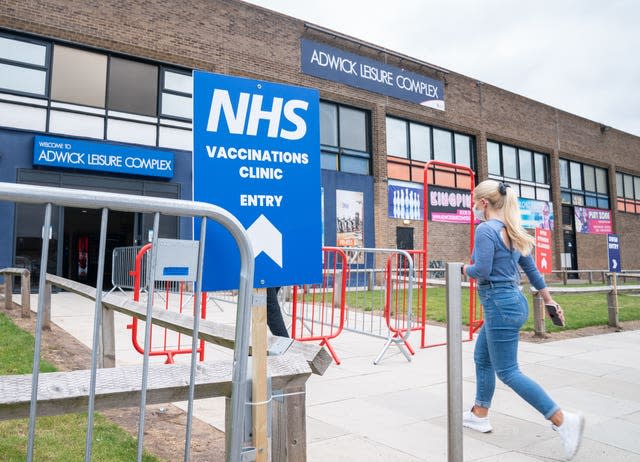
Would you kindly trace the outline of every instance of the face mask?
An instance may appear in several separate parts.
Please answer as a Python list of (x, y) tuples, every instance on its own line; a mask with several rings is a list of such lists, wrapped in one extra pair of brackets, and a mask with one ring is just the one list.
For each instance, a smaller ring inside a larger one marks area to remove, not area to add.
[(481, 221), (485, 221), (484, 210), (474, 208), (474, 214), (476, 219)]

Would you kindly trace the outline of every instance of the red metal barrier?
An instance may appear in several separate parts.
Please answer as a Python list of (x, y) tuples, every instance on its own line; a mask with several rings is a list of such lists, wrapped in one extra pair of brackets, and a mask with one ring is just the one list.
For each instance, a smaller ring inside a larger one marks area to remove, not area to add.
[[(420, 315), (422, 326), (421, 348), (425, 348), (443, 345), (447, 342), (428, 344), (426, 332), (427, 314), (427, 293), (426, 289), (428, 276), (427, 266), (429, 253), (428, 238), (429, 178), (429, 174), (433, 174), (433, 182), (436, 183), (436, 177), (440, 174), (448, 176), (462, 174), (468, 177), (468, 185), (470, 192), (470, 220), (469, 256), (473, 254), (475, 226), (475, 218), (473, 210), (474, 200), (475, 174), (471, 168), (461, 165), (435, 160), (431, 160), (424, 165), (423, 203), (423, 240), (424, 250), (418, 252), (422, 254), (422, 274), (420, 291), (422, 299), (421, 311)], [(478, 310), (476, 304), (476, 279), (470, 279), (469, 296), (469, 337), (465, 341), (472, 341), (474, 333), (480, 329), (483, 323), (481, 306)]]
[[(151, 347), (149, 356), (166, 356), (165, 364), (173, 364), (175, 355), (192, 353), (192, 342), (190, 336), (184, 336), (168, 329), (152, 325), (150, 343)], [(176, 281), (161, 281), (164, 285), (164, 309), (183, 313), (183, 306), (189, 302), (184, 300), (184, 293), (185, 283)], [(134, 277), (134, 291), (133, 298), (136, 302), (140, 301), (142, 267), (142, 261), (145, 255), (151, 248), (153, 244), (145, 244), (136, 255), (135, 270), (129, 273)], [(132, 331), (132, 342), (134, 347), (139, 353), (144, 354), (144, 338), (139, 339), (138, 318), (132, 318), (132, 323), (126, 326)], [(207, 294), (203, 292), (201, 298), (201, 318), (206, 319), (206, 306)], [(196, 351), (199, 355), (199, 360), (204, 361), (205, 345), (202, 338)], [(153, 345), (154, 331), (156, 338), (161, 335), (161, 341), (159, 345)], [(195, 297), (193, 297), (194, 310), (189, 315), (195, 315)], [(140, 329), (142, 336), (145, 330)], [(177, 297), (177, 304), (174, 302)]]
[(321, 284), (307, 285), (301, 287), (295, 286), (293, 290), (292, 313), (292, 338), (299, 341), (320, 341), (321, 346), (326, 346), (338, 366), (341, 362), (330, 342), (342, 332), (344, 326), (345, 310), (346, 283), (349, 276), (346, 254), (340, 248), (330, 247), (323, 247), (323, 280)]

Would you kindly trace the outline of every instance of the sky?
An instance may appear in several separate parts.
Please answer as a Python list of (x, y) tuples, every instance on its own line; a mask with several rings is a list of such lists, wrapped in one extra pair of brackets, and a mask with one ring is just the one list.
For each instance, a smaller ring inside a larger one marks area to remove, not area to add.
[(415, 58), (623, 131), (640, 136), (640, 1), (631, 0), (400, 0), (245, 0), (252, 3), (295, 17)]

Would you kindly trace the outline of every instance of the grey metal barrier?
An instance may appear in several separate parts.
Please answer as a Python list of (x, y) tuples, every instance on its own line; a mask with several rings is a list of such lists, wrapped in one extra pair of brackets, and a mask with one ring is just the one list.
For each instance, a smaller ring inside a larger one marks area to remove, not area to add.
[(463, 462), (463, 434), (462, 417), (463, 411), (462, 407), (463, 397), (462, 366), (462, 339), (461, 330), (462, 326), (461, 313), (461, 273), (462, 263), (446, 263), (446, 275), (447, 289), (446, 293), (447, 327), (447, 369), (448, 425), (448, 462)]
[[(240, 462), (254, 448), (243, 448), (243, 430), (246, 413), (247, 374), (254, 265), (253, 251), (245, 229), (235, 217), (225, 210), (211, 204), (151, 197), (141, 201), (139, 196), (8, 183), (0, 183), (0, 200), (18, 203), (45, 204), (44, 230), (51, 226), (52, 207), (57, 206), (98, 209), (102, 209), (97, 287), (103, 286), (107, 225), (109, 210), (154, 214), (153, 237), (156, 250), (160, 214), (182, 217), (201, 218), (201, 236), (205, 236), (207, 219), (211, 219), (225, 227), (234, 238), (238, 246), (241, 259), (235, 333), (235, 342), (233, 359), (230, 424), (227, 428), (229, 443), (226, 459), (232, 462)], [(31, 397), (29, 413), (27, 461), (33, 461), (34, 452), (40, 361), (45, 298), (46, 270), (49, 251), (49, 241), (43, 233), (39, 284), (34, 356), (31, 384)], [(85, 448), (85, 462), (91, 461), (96, 390), (96, 379), (98, 364), (102, 315), (102, 290), (96, 290), (91, 368), (88, 398), (88, 419)], [(146, 317), (145, 355), (143, 361), (140, 399), (137, 460), (142, 461), (149, 360), (148, 355), (153, 312), (151, 292), (147, 302)], [(196, 367), (196, 355), (192, 355), (189, 383), (189, 395), (184, 460), (188, 462), (192, 425)], [(196, 308), (200, 303), (202, 292), (202, 273), (204, 246), (204, 239), (200, 238), (196, 282)], [(200, 314), (194, 313), (192, 336), (192, 349), (197, 348)], [(152, 268), (157, 252), (151, 252)], [(148, 285), (153, 293), (153, 284)]]
[[(126, 246), (114, 248), (112, 254), (112, 269), (111, 278), (112, 290), (120, 290), (127, 289), (132, 290), (134, 287), (134, 275), (136, 255), (143, 246)], [(148, 264), (148, 258), (146, 253), (141, 270), (142, 272), (141, 281), (147, 281), (146, 275)]]

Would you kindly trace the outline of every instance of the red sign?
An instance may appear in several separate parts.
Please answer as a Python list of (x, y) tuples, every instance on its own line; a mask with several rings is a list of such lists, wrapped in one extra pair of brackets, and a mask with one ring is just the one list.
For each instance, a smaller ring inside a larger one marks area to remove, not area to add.
[(544, 274), (550, 274), (552, 271), (552, 249), (551, 232), (552, 231), (540, 228), (536, 228), (535, 245), (536, 261), (536, 265), (539, 271)]

